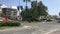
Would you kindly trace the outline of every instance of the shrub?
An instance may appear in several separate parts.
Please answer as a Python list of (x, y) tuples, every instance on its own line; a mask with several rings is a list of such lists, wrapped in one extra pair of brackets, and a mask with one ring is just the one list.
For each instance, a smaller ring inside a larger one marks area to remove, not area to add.
[(0, 26), (20, 26), (21, 25), (20, 22), (14, 21), (1, 21), (0, 24)]

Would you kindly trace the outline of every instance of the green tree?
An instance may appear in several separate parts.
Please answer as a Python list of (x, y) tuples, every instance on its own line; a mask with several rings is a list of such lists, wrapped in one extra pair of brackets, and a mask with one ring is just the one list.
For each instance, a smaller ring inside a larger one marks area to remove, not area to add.
[(21, 10), (23, 10), (23, 6), (17, 6), (18, 11), (20, 7)]
[(31, 3), (31, 7), (34, 8), (36, 8), (37, 4), (37, 1), (32, 1)]
[(26, 9), (27, 7), (27, 2), (30, 2), (32, 0), (24, 0), (22, 1), (26, 2)]
[(32, 16), (33, 14), (32, 18), (38, 18), (38, 14), (39, 12), (37, 10), (38, 5), (37, 7), (37, 1), (32, 1), (31, 4), (32, 14), (33, 12)]
[(26, 6), (27, 6), (27, 2), (30, 2), (32, 0), (24, 0), (22, 1), (26, 2)]
[(39, 3), (35, 1), (32, 1), (31, 4), (31, 8), (28, 8), (27, 6), (27, 12), (26, 9), (22, 10), (21, 14), (24, 21), (25, 20), (29, 20), (34, 21), (32, 20), (37, 20), (37, 18), (39, 18), (41, 16), (47, 16), (48, 12), (47, 14), (47, 8), (42, 2), (41, 0)]
[(42, 2), (41, 0), (38, 4), (38, 10), (40, 15), (41, 13), (41, 16), (47, 16), (48, 15), (47, 11), (48, 9)]

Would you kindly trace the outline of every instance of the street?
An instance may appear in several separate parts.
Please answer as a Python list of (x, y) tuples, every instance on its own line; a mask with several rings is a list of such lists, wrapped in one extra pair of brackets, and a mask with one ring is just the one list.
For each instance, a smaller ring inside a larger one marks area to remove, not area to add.
[(60, 32), (60, 23), (55, 22), (57, 21), (53, 21), (51, 22), (44, 22), (44, 24), (35, 26), (31, 25), (32, 26), (28, 25), (31, 27), (25, 28), (16, 28), (11, 30), (1, 31), (0, 30), (0, 34), (59, 34)]

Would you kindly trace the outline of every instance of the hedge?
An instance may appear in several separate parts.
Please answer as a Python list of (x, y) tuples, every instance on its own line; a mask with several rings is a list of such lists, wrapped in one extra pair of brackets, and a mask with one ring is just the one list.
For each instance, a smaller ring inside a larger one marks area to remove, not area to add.
[(14, 21), (0, 21), (0, 26), (20, 26), (22, 24), (20, 22)]

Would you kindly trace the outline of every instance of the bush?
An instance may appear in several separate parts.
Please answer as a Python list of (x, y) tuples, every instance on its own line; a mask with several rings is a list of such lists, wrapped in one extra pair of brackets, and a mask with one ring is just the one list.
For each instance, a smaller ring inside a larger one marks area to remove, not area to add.
[(14, 21), (1, 21), (0, 24), (0, 26), (20, 26), (21, 25), (20, 22)]

